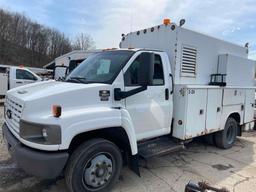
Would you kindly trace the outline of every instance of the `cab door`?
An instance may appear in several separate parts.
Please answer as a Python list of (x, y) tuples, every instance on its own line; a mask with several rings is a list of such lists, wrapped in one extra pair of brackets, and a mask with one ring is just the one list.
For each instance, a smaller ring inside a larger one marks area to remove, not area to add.
[(31, 83), (32, 83), (38, 80), (38, 78), (30, 72), (24, 69), (16, 69), (16, 73), (15, 76), (16, 78), (12, 81), (14, 81), (13, 85), (14, 86), (10, 88), (12, 88), (24, 85)]
[[(146, 90), (126, 98), (125, 101), (125, 105), (131, 117), (134, 128), (137, 136), (137, 140), (145, 139), (158, 136), (163, 135), (170, 133), (171, 122), (172, 116), (172, 97), (170, 89), (171, 85), (170, 86), (169, 75), (167, 67), (165, 64), (166, 61), (164, 55), (160, 52), (153, 52), (154, 56), (154, 65), (152, 84), (148, 86)], [(140, 76), (138, 68), (144, 60), (140, 58), (141, 52), (137, 54), (134, 60), (126, 69), (124, 73), (124, 79), (125, 91), (129, 91), (139, 87), (138, 82), (139, 76)]]

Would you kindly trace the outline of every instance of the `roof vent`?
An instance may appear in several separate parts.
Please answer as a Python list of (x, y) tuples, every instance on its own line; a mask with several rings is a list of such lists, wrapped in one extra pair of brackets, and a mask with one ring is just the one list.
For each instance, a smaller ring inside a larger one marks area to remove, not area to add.
[(196, 70), (197, 56), (197, 52), (196, 48), (188, 46), (183, 46), (182, 49), (182, 61), (181, 72), (181, 76), (194, 77), (196, 76)]

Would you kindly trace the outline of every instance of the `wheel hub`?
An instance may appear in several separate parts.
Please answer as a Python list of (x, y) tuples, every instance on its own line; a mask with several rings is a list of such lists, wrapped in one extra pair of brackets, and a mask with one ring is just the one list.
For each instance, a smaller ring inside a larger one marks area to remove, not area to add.
[(105, 155), (102, 154), (97, 156), (87, 163), (86, 170), (85, 168), (84, 174), (84, 178), (85, 184), (95, 188), (98, 188), (102, 186), (106, 183), (107, 183), (110, 178), (112, 174), (112, 161)]

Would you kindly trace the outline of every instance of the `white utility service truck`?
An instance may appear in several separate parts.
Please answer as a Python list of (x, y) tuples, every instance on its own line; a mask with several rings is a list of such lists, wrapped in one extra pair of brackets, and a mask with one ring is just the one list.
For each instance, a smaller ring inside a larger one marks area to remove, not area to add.
[(27, 84), (39, 81), (43, 80), (37, 75), (30, 70), (21, 66), (19, 67), (16, 66), (0, 65), (0, 97), (4, 97), (7, 91), (10, 89)]
[(168, 153), (181, 149), (195, 137), (206, 136), (211, 137), (217, 147), (227, 149), (233, 146), (237, 136), (241, 136), (243, 129), (253, 127), (254, 91), (253, 83), (254, 75), (254, 68), (253, 61), (247, 59), (247, 48), (243, 47), (195, 32), (165, 21), (165, 24), (123, 35), (120, 45), (121, 49), (108, 50), (92, 55), (71, 72), (64, 81), (50, 81), (29, 85), (14, 89), (8, 92), (5, 106), (5, 123), (3, 127), (3, 134), (11, 154), (19, 166), (29, 173), (44, 178), (54, 178), (64, 172), (67, 185), (72, 192), (84, 191), (91, 192), (108, 191), (118, 178), (123, 164), (126, 164), (139, 175), (138, 157), (147, 158)]

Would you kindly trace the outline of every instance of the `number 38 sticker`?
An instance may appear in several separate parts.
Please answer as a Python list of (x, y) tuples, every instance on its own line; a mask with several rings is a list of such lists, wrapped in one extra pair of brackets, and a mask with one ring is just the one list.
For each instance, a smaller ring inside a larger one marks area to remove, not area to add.
[(193, 89), (189, 89), (188, 92), (188, 94), (195, 94), (195, 90)]

